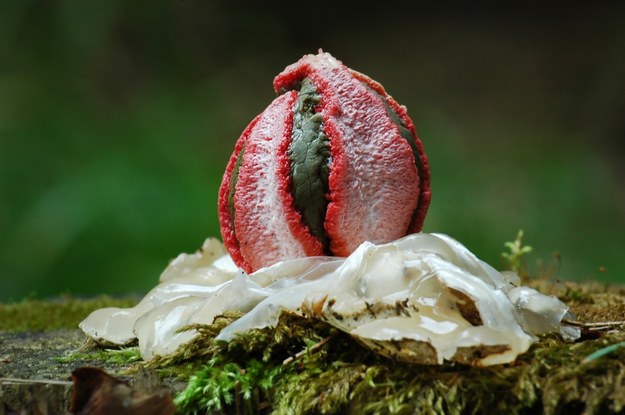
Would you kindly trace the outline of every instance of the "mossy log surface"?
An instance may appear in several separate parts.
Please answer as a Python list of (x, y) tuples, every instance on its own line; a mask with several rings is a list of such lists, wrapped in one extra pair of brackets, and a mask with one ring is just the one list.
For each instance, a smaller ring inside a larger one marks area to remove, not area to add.
[(71, 374), (74, 369), (84, 366), (96, 366), (128, 382), (138, 391), (150, 392), (166, 387), (174, 393), (184, 387), (185, 383), (157, 376), (155, 370), (135, 370), (132, 375), (126, 373), (136, 359), (118, 351), (97, 351), (93, 345), (78, 328), (78, 323), (93, 310), (107, 306), (130, 307), (139, 300), (134, 297), (119, 299), (104, 297), (85, 299), (64, 297), (47, 301), (25, 300), (18, 303), (0, 304), (0, 415), (19, 414), (51, 415), (68, 414), (72, 389)]
[[(137, 299), (118, 300), (109, 298), (83, 300), (64, 298), (48, 302), (28, 301), (0, 306), (0, 415), (16, 413), (49, 414), (67, 414), (72, 386), (69, 380), (72, 370), (82, 366), (96, 366), (129, 382), (136, 389), (147, 392), (167, 387), (175, 397), (179, 413), (397, 413), (456, 414), (479, 413), (538, 414), (608, 414), (625, 413), (625, 332), (622, 325), (613, 325), (609, 331), (585, 331), (583, 340), (568, 344), (555, 335), (542, 338), (513, 364), (484, 368), (450, 364), (431, 366), (400, 364), (373, 354), (345, 335), (324, 324), (284, 312), (277, 328), (255, 331), (228, 344), (213, 341), (219, 329), (238, 316), (226, 314), (210, 326), (194, 327), (201, 332), (196, 341), (184, 347), (174, 356), (165, 357), (147, 364), (138, 360), (137, 349), (111, 350), (97, 349), (77, 328), (77, 323), (92, 310), (106, 305), (129, 306)], [(581, 284), (529, 279), (526, 284), (563, 299), (582, 322), (625, 321), (625, 287), (591, 283)]]

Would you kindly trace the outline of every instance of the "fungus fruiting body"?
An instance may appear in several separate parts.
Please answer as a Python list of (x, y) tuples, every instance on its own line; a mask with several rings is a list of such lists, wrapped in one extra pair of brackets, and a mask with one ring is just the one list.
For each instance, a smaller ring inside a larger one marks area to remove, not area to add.
[(379, 83), (347, 67), (327, 53), (307, 55), (287, 68), (274, 79), (274, 89), (279, 95), (243, 132), (228, 163), (219, 192), (219, 213), (222, 237), (234, 261), (248, 273), (280, 261), (308, 256), (328, 255), (347, 256), (363, 242), (384, 243), (421, 230), (430, 199), (430, 183), (428, 162), (415, 128), (404, 107), (398, 104)]
[(537, 335), (554, 332), (569, 340), (580, 338), (579, 329), (562, 323), (570, 315), (564, 302), (521, 285), (516, 273), (499, 273), (449, 236), (420, 232), (430, 200), (430, 182), (428, 162), (413, 124), (405, 110), (376, 81), (350, 69), (327, 53), (305, 56), (279, 74), (273, 84), (279, 95), (243, 132), (228, 163), (219, 192), (219, 216), (223, 243), (210, 238), (195, 255), (180, 254), (162, 273), (159, 285), (132, 309), (98, 309), (80, 324), (84, 332), (101, 343), (127, 344), (137, 340), (144, 360), (171, 354), (198, 335), (196, 325), (211, 325), (221, 314), (233, 311), (243, 316), (222, 329), (215, 339), (228, 341), (253, 329), (276, 326), (280, 312), (286, 310), (323, 321), (353, 337), (364, 346), (391, 359), (423, 364), (438, 364), (448, 361), (483, 366), (512, 362), (537, 339)]

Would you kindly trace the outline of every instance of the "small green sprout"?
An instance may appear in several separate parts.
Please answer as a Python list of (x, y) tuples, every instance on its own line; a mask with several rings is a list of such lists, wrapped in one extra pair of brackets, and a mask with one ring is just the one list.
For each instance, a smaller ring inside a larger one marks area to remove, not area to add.
[(621, 342), (619, 343), (613, 344), (598, 350), (585, 357), (582, 361), (582, 363), (588, 363), (595, 360), (600, 358), (613, 352), (620, 348), (625, 347), (625, 342)]
[(523, 240), (524, 234), (523, 230), (519, 230), (517, 234), (516, 239), (512, 242), (505, 242), (504, 246), (509, 249), (509, 252), (502, 252), (502, 257), (507, 263), (507, 269), (519, 273), (521, 273), (522, 257), (532, 251), (532, 247), (527, 245), (523, 245)]

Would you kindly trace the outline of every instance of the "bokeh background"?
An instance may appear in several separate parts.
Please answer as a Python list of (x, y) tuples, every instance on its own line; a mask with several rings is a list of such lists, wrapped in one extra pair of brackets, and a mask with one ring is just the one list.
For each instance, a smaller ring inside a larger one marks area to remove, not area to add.
[(567, 279), (625, 282), (625, 186), (625, 11), (623, 6), (603, 2), (579, 8), (496, 9), (467, 5), (450, 9), (433, 5), (408, 7), (392, 2), (368, 8), (339, 2), (295, 4), (287, 1), (246, 3), (188, 0), (166, 2), (23, 0), (2, 2), (0, 13), (0, 302), (68, 293), (75, 295), (142, 293), (152, 287), (169, 260), (181, 252), (193, 252), (207, 236), (219, 236), (215, 199), (223, 170), (241, 130), (275, 97), (271, 79), (288, 64), (322, 47), (351, 67), (376, 79), (401, 103), (407, 106), (431, 162), (433, 198), (424, 231), (449, 233), (494, 266), (500, 267), (504, 241), (512, 240), (520, 228), (534, 250), (526, 262), (536, 275)]

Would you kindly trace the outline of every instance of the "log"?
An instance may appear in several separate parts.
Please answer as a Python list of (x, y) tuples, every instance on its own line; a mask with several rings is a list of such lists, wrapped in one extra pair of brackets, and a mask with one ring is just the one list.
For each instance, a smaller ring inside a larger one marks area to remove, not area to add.
[[(65, 299), (46, 302), (0, 305), (0, 414), (68, 414), (72, 391), (71, 372), (78, 367), (95, 366), (127, 382), (136, 390), (148, 393), (165, 389), (174, 396), (185, 388), (192, 374), (174, 366), (192, 366), (203, 383), (186, 389), (186, 403), (178, 408), (180, 413), (282, 413), (295, 410), (299, 413), (380, 413), (393, 409), (410, 412), (428, 411), (434, 414), (478, 412), (529, 414), (618, 414), (625, 410), (625, 288), (613, 285), (536, 280), (525, 281), (544, 293), (555, 295), (568, 303), (578, 319), (570, 323), (583, 325), (584, 338), (576, 343), (566, 343), (554, 336), (543, 338), (513, 364), (487, 368), (476, 368), (451, 364), (440, 366), (414, 366), (398, 363), (373, 355), (345, 335), (335, 335), (309, 321), (287, 318), (283, 324), (221, 348), (210, 342), (216, 328), (206, 328), (203, 341), (187, 349), (184, 358), (165, 359), (148, 366), (121, 359), (110, 359), (105, 351), (102, 356), (77, 353), (85, 350), (85, 336), (76, 326), (92, 309), (108, 305), (119, 306), (115, 301)], [(209, 408), (196, 406), (206, 385), (217, 386)], [(226, 372), (238, 378), (227, 390), (219, 389), (220, 376)], [(58, 324), (50, 316), (59, 316), (65, 313), (71, 317)], [(180, 380), (171, 375), (175, 372), (188, 374)], [(262, 385), (250, 376), (254, 373), (262, 379)], [(314, 337), (320, 345), (309, 347)], [(306, 347), (300, 339), (308, 335)], [(29, 313), (27, 320), (18, 318)], [(213, 358), (216, 363), (205, 364)]]

